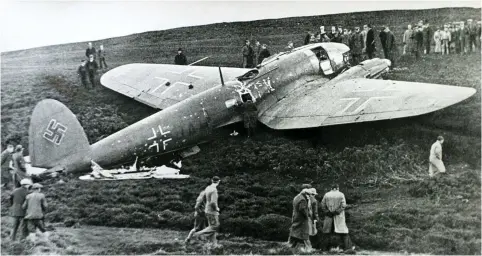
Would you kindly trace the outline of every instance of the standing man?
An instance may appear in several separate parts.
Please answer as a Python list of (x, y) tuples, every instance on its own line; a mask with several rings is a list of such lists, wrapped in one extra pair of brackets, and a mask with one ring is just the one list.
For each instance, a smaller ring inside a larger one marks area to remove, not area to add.
[(8, 144), (6, 149), (1, 153), (1, 182), (3, 187), (7, 188), (12, 179), (12, 175), (10, 172), (10, 163), (12, 160), (12, 156), (14, 149), (13, 145), (9, 144)]
[(423, 36), (422, 27), (418, 26), (414, 35), (414, 37), (416, 44), (416, 59), (419, 59), (421, 56), (423, 52), (424, 45), (423, 44)]
[(474, 24), (472, 19), (468, 19), (467, 22), (466, 40), (467, 42), (467, 52), (473, 53), (477, 46), (476, 43), (477, 29), (475, 24)]
[(366, 51), (369, 59), (372, 59), (374, 56), (374, 52), (376, 51), (375, 42), (374, 32), (372, 28), (371, 24), (368, 24), (367, 38), (366, 41)]
[(313, 216), (311, 203), (308, 189), (303, 189), (293, 200), (293, 204), (292, 225), (290, 229), (290, 235), (288, 240), (288, 244), (294, 249), (299, 243), (303, 243), (304, 249), (308, 252), (312, 251), (312, 246), (310, 240), (310, 231)]
[(444, 164), (442, 160), (442, 145), (444, 141), (444, 139), (442, 136), (438, 136), (436, 142), (432, 144), (430, 152), (429, 163), (430, 161), (429, 168), (429, 175), (430, 177), (434, 177), (437, 173), (445, 173), (446, 171)]
[(425, 20), (425, 27), (423, 33), (424, 31), (424, 33), (425, 53), (428, 54), (430, 53), (431, 48), (431, 41), (433, 37), (433, 31), (429, 24), (428, 20)]
[(12, 160), (14, 169), (14, 173), (13, 175), (14, 181), (13, 183), (15, 187), (20, 187), (20, 182), (21, 180), (26, 178), (30, 178), (28, 174), (27, 175), (27, 170), (25, 164), (25, 160), (23, 154), (23, 149), (22, 145), (17, 145), (15, 149), (15, 153), (12, 156)]
[(264, 44), (262, 45), (262, 49), (258, 58), (258, 64), (261, 64), (264, 59), (269, 57), (270, 55), (270, 53), (268, 49), (267, 50), (267, 46), (268, 45)]
[(320, 26), (320, 40), (319, 38), (318, 42), (330, 42), (330, 39), (325, 31), (324, 26)]
[(328, 241), (326, 249), (330, 251), (331, 243), (331, 239), (333, 235), (337, 235), (341, 238), (343, 242), (344, 251), (352, 249), (350, 239), (348, 234), (349, 232), (347, 226), (346, 226), (344, 210), (346, 207), (346, 202), (344, 194), (341, 191), (340, 193), (338, 184), (333, 184), (331, 187), (331, 191), (327, 192), (324, 196), (321, 203), (321, 208), (325, 213), (325, 217), (323, 225), (323, 234), (330, 234), (330, 238)]
[(407, 30), (404, 32), (403, 39), (403, 45), (404, 43), (403, 53), (404, 55), (408, 53), (409, 55), (412, 53), (413, 49), (413, 36), (412, 38), (413, 32), (412, 27), (410, 24), (407, 26)]
[(452, 36), (454, 41), (456, 41), (455, 46), (456, 44), (456, 52), (462, 54), (468, 53), (467, 52), (468, 48), (466, 45), (469, 39), (468, 31), (465, 27), (464, 22), (460, 22), (462, 23), (456, 25), (456, 29), (454, 35)]
[(382, 47), (384, 54), (385, 59), (388, 59), (388, 56), (386, 46), (386, 34), (385, 30), (386, 26), (383, 26), (379, 34), (379, 36)]
[(82, 85), (87, 88), (87, 69), (86, 65), (87, 63), (84, 59), (83, 61), (82, 59), (81, 64), (78, 68), (77, 72), (79, 77), (80, 77)]
[(205, 213), (206, 203), (206, 199), (205, 190), (202, 190), (196, 200), (194, 217), (195, 215), (194, 227), (190, 232), (188, 236), (185, 240), (185, 243), (188, 243), (192, 237), (195, 232), (202, 230), (206, 227), (206, 222), (207, 222)]
[(388, 26), (386, 26), (384, 30), (385, 34), (385, 55), (386, 53), (385, 58), (390, 60), (391, 62), (390, 70), (391, 69), (393, 69), (395, 65), (395, 59), (394, 54), (395, 56), (396, 50), (395, 39), (393, 33), (390, 31)]
[(27, 221), (28, 225), (28, 229), (30, 233), (35, 233), (37, 227), (43, 234), (46, 230), (45, 229), (43, 220), (47, 205), (46, 199), (44, 194), (40, 192), (43, 186), (37, 182), (32, 185), (33, 192), (26, 196), (25, 202), (23, 204), (23, 208), (26, 212), (25, 220)]
[(88, 74), (90, 82), (91, 82), (92, 88), (94, 88), (96, 83), (95, 81), (95, 77), (98, 69), (98, 67), (97, 63), (94, 58), (94, 55), (90, 55), (89, 57), (89, 61), (86, 63), (86, 67)]
[(360, 28), (359, 27), (355, 27), (355, 33), (352, 34), (350, 40), (350, 44), (349, 46), (351, 50), (352, 56), (352, 64), (353, 66), (357, 65), (361, 62), (362, 48), (363, 50), (364, 41), (363, 36), (360, 32)]
[(363, 45), (362, 52), (363, 56), (362, 58), (363, 60), (367, 58), (366, 55), (366, 43), (367, 39), (368, 25), (364, 25), (362, 30), (361, 33), (363, 37)]
[(88, 59), (90, 55), (93, 55), (95, 58), (96, 54), (96, 49), (93, 47), (91, 42), (88, 43), (88, 49), (87, 47), (85, 55)]
[(27, 224), (24, 218), (25, 214), (25, 210), (23, 209), (23, 205), (27, 196), (29, 187), (33, 183), (28, 179), (23, 179), (20, 181), (21, 187), (14, 189), (10, 197), (10, 206), (11, 204), (10, 214), (13, 220), (13, 227), (11, 236), (11, 240), (14, 241), (16, 240), (16, 236), (19, 226), (22, 233), (21, 232), (22, 239), (26, 238), (28, 234)]
[(100, 49), (98, 51), (98, 55), (99, 59), (100, 69), (103, 69), (103, 63), (106, 69), (108, 68), (108, 67), (105, 60), (105, 55), (104, 46), (102, 45), (100, 45)]
[(244, 126), (247, 131), (247, 134), (248, 138), (255, 135), (255, 131), (257, 126), (258, 117), (257, 112), (258, 111), (256, 106), (253, 102), (252, 100), (247, 100), (245, 104), (244, 105), (244, 112), (243, 116), (244, 122)]
[(350, 39), (351, 35), (347, 29), (344, 29), (344, 31), (342, 35), (342, 43), (348, 46), (349, 46)]
[(436, 32), (435, 30), (434, 37), (435, 47), (434, 51), (437, 55), (437, 53), (441, 53), (441, 32), (440, 27), (437, 27)]
[(451, 53), (450, 52), (450, 48), (449, 44), (452, 39), (452, 36), (449, 30), (448, 26), (445, 26), (444, 31), (441, 32), (442, 51), (442, 55)]
[(192, 237), (199, 237), (197, 236), (208, 234), (212, 243), (217, 245), (216, 233), (219, 229), (220, 225), (219, 220), (219, 212), (220, 210), (218, 206), (218, 196), (217, 187), (220, 183), (220, 179), (217, 175), (212, 178), (212, 184), (205, 189), (206, 203), (205, 208), (205, 212), (208, 223), (208, 227), (200, 231), (194, 233)]
[(183, 53), (182, 47), (178, 49), (178, 53), (175, 57), (175, 60), (174, 61), (176, 65), (187, 65), (187, 60), (186, 56)]
[(256, 40), (254, 50), (254, 58), (253, 63), (254, 61), (254, 66), (252, 67), (256, 67), (259, 63), (258, 64), (258, 59), (260, 54), (261, 48), (260, 42)]
[(253, 50), (251, 46), (250, 45), (250, 41), (246, 39), (245, 44), (242, 49), (243, 61), (243, 68), (251, 68), (253, 60), (252, 61), (253, 55)]

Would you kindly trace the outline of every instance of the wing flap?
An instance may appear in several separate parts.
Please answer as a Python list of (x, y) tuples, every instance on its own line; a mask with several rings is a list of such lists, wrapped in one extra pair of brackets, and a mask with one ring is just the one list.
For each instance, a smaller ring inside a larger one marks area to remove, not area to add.
[(338, 82), (318, 80), (308, 83), (278, 102), (262, 113), (260, 113), (259, 120), (273, 129), (295, 129), (382, 120), (399, 118), (426, 114), (455, 104), (473, 95), (476, 91), (472, 88), (433, 84), (359, 78)]
[[(128, 64), (113, 69), (104, 74), (101, 78), (101, 84), (106, 87), (155, 108), (163, 109), (220, 84), (219, 72), (217, 67), (195, 66), (187, 66), (160, 64)], [(225, 81), (231, 80), (246, 73), (249, 69), (235, 68), (222, 68)]]

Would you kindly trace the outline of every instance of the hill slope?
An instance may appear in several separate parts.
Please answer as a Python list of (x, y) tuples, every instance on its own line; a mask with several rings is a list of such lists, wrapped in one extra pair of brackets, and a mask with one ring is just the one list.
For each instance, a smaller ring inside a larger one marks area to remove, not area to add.
[[(46, 193), (51, 205), (46, 221), (122, 227), (157, 227), (187, 230), (191, 227), (193, 202), (210, 175), (221, 175), (224, 181), (220, 187), (223, 233), (284, 241), (288, 232), (292, 200), (302, 183), (312, 182), (322, 195), (331, 181), (338, 181), (352, 208), (348, 210), (348, 225), (354, 241), (363, 248), (386, 250), (451, 254), (480, 254), (480, 53), (466, 56), (445, 56), (431, 55), (416, 63), (411, 57), (401, 57), (398, 62), (404, 69), (390, 73), (390, 79), (448, 84), (477, 88), (477, 94), (462, 103), (429, 115), (399, 120), (286, 132), (279, 132), (262, 127), (254, 139), (216, 137), (210, 144), (203, 145), (201, 153), (184, 161), (185, 171), (194, 177), (186, 181), (128, 181), (113, 183), (90, 183), (68, 178), (66, 184), (47, 183)], [(76, 114), (92, 143), (155, 112), (144, 105), (104, 88), (89, 90), (82, 89), (75, 73), (79, 61), (84, 55), (85, 43), (79, 43), (12, 52), (2, 54), (1, 111), (2, 145), (8, 140), (28, 146), (29, 114), (40, 99), (53, 98), (62, 101)], [(373, 12), (218, 24), (145, 33), (102, 41), (107, 49), (109, 67), (135, 62), (171, 63), (178, 45), (184, 47), (191, 61), (212, 55), (205, 65), (240, 66), (239, 51), (243, 39), (251, 35), (270, 45), (272, 52), (280, 51), (287, 41), (292, 40), (299, 45), (307, 29), (314, 29), (320, 25), (372, 23), (376, 26), (388, 23), (399, 40), (406, 23), (428, 18), (433, 25), (480, 15), (480, 9), (463, 8), (414, 11)], [(439, 133), (445, 137), (444, 158), (450, 175), (434, 181), (427, 180), (428, 152), (430, 145)], [(233, 125), (222, 131), (242, 129), (242, 125)], [(6, 215), (6, 207), (2, 207), (2, 216)]]

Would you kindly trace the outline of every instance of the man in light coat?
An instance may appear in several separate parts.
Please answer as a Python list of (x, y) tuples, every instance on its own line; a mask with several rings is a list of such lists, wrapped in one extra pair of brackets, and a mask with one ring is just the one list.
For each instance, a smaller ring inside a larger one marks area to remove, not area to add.
[(329, 250), (331, 246), (331, 237), (335, 235), (339, 236), (343, 240), (344, 250), (348, 250), (352, 249), (350, 239), (348, 234), (349, 232), (345, 220), (345, 214), (346, 202), (344, 194), (341, 191), (340, 193), (338, 184), (333, 184), (330, 191), (325, 194), (321, 202), (321, 207), (325, 215), (323, 226), (323, 230), (322, 230), (324, 234), (330, 234), (330, 238), (325, 249)]
[(10, 144), (8, 144), (6, 149), (1, 153), (1, 182), (3, 187), (8, 187), (8, 185), (12, 179), (12, 176), (10, 172), (10, 163), (12, 160), (12, 155), (14, 150), (14, 146)]
[(312, 228), (312, 219), (313, 215), (309, 189), (304, 188), (293, 200), (293, 205), (292, 224), (290, 229), (290, 233), (289, 237), (288, 242), (291, 248), (296, 248), (299, 243), (303, 244), (304, 246), (303, 250), (307, 252), (312, 252), (312, 246), (310, 240), (310, 228)]
[(205, 212), (208, 223), (208, 227), (204, 229), (193, 234), (193, 237), (197, 237), (201, 235), (209, 235), (211, 242), (216, 245), (217, 244), (216, 233), (219, 229), (220, 225), (219, 220), (219, 212), (220, 210), (218, 206), (218, 196), (217, 187), (220, 183), (220, 179), (218, 176), (214, 176), (211, 180), (212, 184), (205, 188), (205, 193), (206, 201), (205, 208)]
[(25, 210), (23, 209), (23, 205), (27, 196), (29, 187), (33, 183), (28, 179), (23, 179), (20, 181), (21, 187), (15, 189), (10, 196), (10, 204), (11, 206), (10, 210), (10, 214), (13, 220), (13, 227), (11, 236), (11, 240), (14, 241), (16, 240), (16, 235), (19, 228), (20, 228), (22, 233), (20, 238), (24, 239), (28, 234), (27, 224), (24, 219), (25, 215)]
[(205, 211), (206, 203), (206, 197), (205, 190), (202, 190), (196, 200), (194, 217), (195, 215), (194, 227), (190, 232), (188, 236), (185, 240), (186, 243), (189, 242), (195, 232), (203, 230), (206, 226), (206, 221), (207, 223)]
[(404, 55), (408, 53), (409, 55), (412, 53), (413, 49), (413, 33), (412, 26), (409, 24), (406, 31), (404, 32), (403, 39), (404, 48), (403, 49), (403, 53)]
[(445, 173), (446, 171), (444, 164), (442, 160), (442, 145), (444, 141), (444, 139), (442, 136), (438, 136), (436, 142), (432, 144), (430, 152), (429, 162), (429, 175), (430, 177), (434, 177), (437, 173)]
[(20, 187), (20, 181), (25, 178), (30, 178), (30, 177), (27, 173), (27, 171), (25, 161), (23, 154), (23, 149), (22, 145), (17, 145), (15, 149), (15, 153), (13, 154), (12, 159), (14, 170), (13, 179), (14, 177), (14, 182), (13, 182), (15, 187)]
[(26, 200), (23, 204), (23, 209), (26, 210), (25, 220), (26, 220), (28, 225), (28, 229), (30, 233), (35, 233), (37, 227), (42, 233), (46, 231), (43, 220), (47, 206), (46, 198), (44, 194), (40, 192), (43, 186), (37, 182), (32, 185), (33, 192), (26, 196)]

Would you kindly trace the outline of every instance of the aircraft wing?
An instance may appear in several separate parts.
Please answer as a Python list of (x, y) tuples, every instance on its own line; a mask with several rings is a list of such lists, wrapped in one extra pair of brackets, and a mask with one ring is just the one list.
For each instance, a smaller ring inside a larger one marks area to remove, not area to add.
[[(101, 84), (110, 89), (125, 95), (154, 108), (163, 109), (183, 100), (213, 87), (217, 85), (221, 84), (219, 71), (217, 67), (197, 66), (190, 66), (159, 64), (128, 64), (113, 69), (104, 74), (101, 78)], [(226, 82), (249, 71), (249, 69), (237, 68), (222, 68), (223, 77)], [(192, 89), (188, 89), (190, 84), (192, 84)]]
[(473, 95), (477, 91), (472, 88), (434, 84), (410, 82), (359, 78), (339, 82), (332, 80), (323, 84), (320, 80), (315, 80), (297, 88), (295, 92), (290, 94), (263, 112), (258, 113), (260, 121), (271, 128), (276, 129), (293, 129), (306, 128), (372, 121), (391, 119), (421, 115), (441, 109), (459, 102)]

